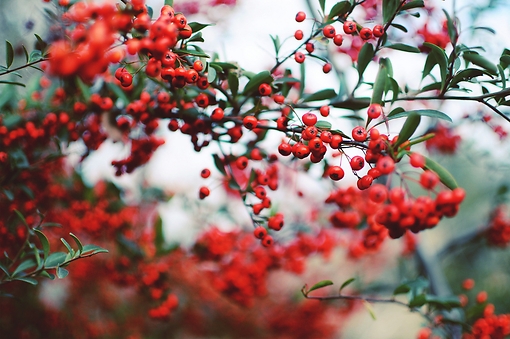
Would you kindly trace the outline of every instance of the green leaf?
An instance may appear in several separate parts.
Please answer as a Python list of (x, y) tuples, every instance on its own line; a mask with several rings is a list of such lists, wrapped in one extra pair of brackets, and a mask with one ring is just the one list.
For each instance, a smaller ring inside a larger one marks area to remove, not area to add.
[(411, 290), (410, 286), (406, 283), (404, 283), (395, 288), (394, 292), (393, 290), (393, 295), (403, 294), (407, 293)]
[[(430, 51), (426, 61), (425, 67), (423, 72), (422, 79), (427, 75), (428, 75), (435, 65), (435, 64), (439, 65), (441, 77), (441, 84), (442, 84), (441, 88), (444, 88), (446, 80), (447, 75), (447, 71), (448, 59), (446, 54), (444, 50), (438, 46), (427, 42), (426, 41), (423, 45), (426, 47), (430, 48)], [(430, 69), (427, 68), (430, 67)]]
[(373, 45), (369, 43), (365, 43), (361, 49), (358, 56), (358, 61), (357, 68), (359, 76), (360, 80), (366, 68), (372, 59), (374, 55), (374, 49)]
[(159, 253), (163, 251), (165, 243), (163, 232), (162, 220), (160, 216), (158, 216), (154, 225), (155, 238), (154, 241), (157, 253), (158, 252)]
[(34, 267), (37, 266), (36, 262), (32, 259), (31, 258), (22, 262), (15, 270), (12, 274), (12, 277), (16, 277), (19, 274), (26, 270)]
[(458, 39), (458, 35), (457, 30), (453, 21), (448, 12), (444, 9), (443, 10), (443, 11), (447, 19), (447, 29), (450, 40), (453, 44), (454, 46)]
[(486, 27), (480, 26), (478, 27), (474, 27), (473, 30), (484, 30), (489, 32), (490, 33), (495, 35), (496, 33), (497, 32), (493, 29), (489, 27)]
[(330, 105), (336, 108), (340, 108), (352, 110), (359, 110), (368, 107), (370, 104), (370, 99), (368, 98), (349, 98), (349, 99), (341, 101), (333, 102), (330, 103)]
[(411, 308), (420, 307), (424, 305), (427, 302), (425, 294), (420, 294), (418, 295), (417, 295), (410, 301), (409, 306)]
[(127, 96), (123, 90), (118, 86), (114, 83), (110, 82), (106, 82), (106, 86), (120, 99), (122, 100), (125, 105), (129, 104), (131, 101)]
[(439, 176), (440, 180), (444, 185), (453, 190), (454, 189), (458, 187), (458, 185), (455, 179), (448, 170), (447, 170), (439, 164), (429, 158), (425, 157), (426, 162), (425, 167), (425, 168), (434, 172)]
[[(209, 83), (211, 83), (215, 81), (217, 76), (217, 72), (214, 65), (210, 64), (209, 63), (207, 79)], [(215, 66), (218, 67), (220, 66)]]
[(392, 17), (397, 10), (400, 4), (399, 5), (399, 0), (383, 0), (383, 10), (382, 8), (383, 14), (383, 23), (387, 23)]
[(497, 66), (500, 76), (502, 84), (502, 88), (505, 89), (506, 87), (506, 78), (503, 68), (498, 64)]
[(89, 101), (91, 95), (90, 88), (78, 77), (76, 77), (76, 84), (80, 90), (81, 93), (85, 101)]
[(275, 54), (277, 58), (279, 53), (279, 52), (281, 45), (281, 43), (279, 38), (276, 34), (276, 36), (270, 35), (271, 38), (275, 49)]
[(182, 50), (184, 49), (175, 49), (172, 51), (180, 56), (184, 56), (188, 55), (206, 58), (210, 58), (211, 57), (207, 54), (201, 51), (192, 50), (188, 49)]
[(386, 83), (388, 79), (387, 70), (384, 64), (380, 63), (378, 72), (373, 88), (373, 90), (370, 104), (376, 103), (380, 104), (384, 104), (383, 97), (384, 92), (386, 85)]
[(254, 76), (249, 80), (244, 89), (243, 92), (244, 95), (248, 95), (252, 92), (259, 89), (257, 88), (263, 83), (268, 83), (268, 84), (272, 83), (273, 79), (270, 72), (266, 70), (259, 73)]
[(421, 51), (416, 47), (400, 43), (397, 43), (389, 45), (384, 46), (384, 47), (397, 50), (413, 53), (421, 53)]
[(228, 84), (231, 91), (233, 97), (236, 97), (238, 93), (239, 85), (239, 80), (235, 72), (229, 72), (228, 75)]
[(231, 63), (221, 62), (212, 62), (208, 65), (216, 66), (220, 67), (223, 72), (227, 72), (227, 71), (232, 69), (236, 69), (240, 68), (236, 65)]
[(66, 257), (66, 253), (62, 252), (52, 252), (47, 258), (45, 262), (45, 268), (55, 268), (59, 265), (63, 263), (64, 263)]
[[(90, 244), (83, 246), (83, 250), (82, 254), (92, 255), (100, 253), (108, 253), (110, 252), (106, 249), (96, 245)], [(88, 253), (91, 252), (93, 253)]]
[(25, 46), (23, 44), (22, 46), (26, 59), (26, 63), (29, 63), (29, 54)]
[(395, 23), (391, 23), (391, 26), (400, 30), (406, 33), (408, 32), (407, 28), (404, 26), (400, 24)]
[(7, 40), (5, 40), (6, 44), (6, 64), (8, 69), (12, 64), (14, 60), (14, 49), (11, 43)]
[(350, 2), (348, 1), (340, 1), (335, 4), (332, 8), (328, 16), (328, 19), (331, 20), (335, 17), (343, 17), (350, 10), (351, 6)]
[(491, 62), (484, 57), (479, 54), (475, 52), (466, 52), (461, 56), (468, 62), (470, 62), (486, 70), (490, 73), (497, 76), (498, 72), (497, 67)]
[(403, 6), (402, 6), (401, 10), (407, 10), (417, 8), (421, 8), (425, 6), (423, 0), (415, 0), (407, 3)]
[(69, 271), (59, 266), (56, 269), (56, 274), (58, 278), (62, 279), (66, 277), (69, 273)]
[(27, 86), (23, 83), (14, 81), (3, 80), (0, 80), (0, 84), (8, 84), (18, 86), (25, 87)]
[(25, 218), (21, 212), (16, 209), (14, 209), (14, 211), (19, 218), (20, 218), (23, 223), (27, 228), (29, 227), (27, 222)]
[(217, 154), (213, 154), (214, 163), (216, 168), (225, 176), (226, 174), (226, 172), (223, 161), (222, 160)]
[(35, 286), (36, 284), (37, 286), (38, 282), (36, 279), (28, 277), (21, 277), (13, 279), (15, 280), (25, 282)]
[(69, 233), (69, 234), (73, 239), (77, 245), (80, 252), (83, 252), (83, 246), (81, 242), (78, 238), (78, 237), (73, 234), (74, 233)]
[(47, 272), (48, 271), (41, 271), (39, 274), (40, 276), (48, 278), (52, 280), (56, 279), (55, 278), (55, 275)]
[(342, 289), (346, 287), (350, 284), (355, 281), (355, 278), (351, 278), (347, 280), (341, 285), (341, 286), (339, 290), (339, 293), (341, 293)]
[(74, 255), (74, 251), (67, 241), (63, 238), (60, 238), (61, 241), (65, 246), (71, 255), (72, 256)]
[(370, 315), (373, 320), (377, 320), (376, 319), (375, 313), (371, 305), (368, 301), (364, 300), (362, 302), (364, 307), (366, 308)]
[(329, 280), (323, 280), (313, 285), (308, 291), (308, 293), (314, 290), (315, 290), (331, 285), (333, 285), (333, 282)]
[(502, 55), (500, 58), (500, 64), (503, 68), (507, 68), (510, 64), (510, 55)]
[(428, 304), (435, 307), (440, 310), (451, 310), (452, 308), (461, 307), (461, 304), (459, 298), (455, 296), (446, 296), (438, 297), (440, 296), (427, 295), (426, 298)]
[(469, 68), (460, 71), (453, 77), (450, 83), (450, 86), (453, 87), (460, 82), (465, 81), (469, 81), (474, 78), (488, 73), (482, 70), (473, 68)]
[(188, 23), (191, 28), (191, 29), (193, 33), (197, 33), (198, 32), (206, 27), (215, 25), (213, 24), (204, 24), (196, 22), (191, 22), (189, 23)]
[(396, 148), (409, 139), (413, 134), (416, 130), (419, 125), (421, 118), (419, 114), (412, 112), (410, 113), (409, 113), (405, 122), (398, 136), (398, 138), (394, 146)]
[(322, 120), (320, 120), (316, 122), (315, 127), (321, 130), (330, 130), (332, 126), (332, 124), (328, 121)]
[(2, 270), (5, 274), (7, 277), (11, 277), (10, 276), (8, 269), (5, 266), (0, 263), (0, 270)]
[(44, 259), (46, 259), (48, 257), (50, 249), (50, 246), (49, 241), (45, 234), (38, 229), (34, 229), (35, 233), (39, 239), (41, 243), (43, 250), (44, 255)]
[(164, 3), (164, 4), (169, 6), (173, 6), (173, 2), (175, 1), (171, 0), (165, 0)]
[[(399, 107), (399, 108), (395, 109), (387, 115), (388, 120), (391, 120), (399, 118), (405, 117), (411, 114), (416, 114), (421, 116), (425, 116), (445, 120), (449, 122), (452, 122), (452, 120), (449, 116), (442, 112), (436, 110), (428, 109), (419, 110), (403, 111), (403, 109)], [(398, 111), (396, 110), (399, 109)]]
[(205, 41), (202, 36), (202, 34), (203, 33), (199, 32), (195, 34), (188, 39), (188, 42), (203, 42)]
[(4, 189), (3, 188), (3, 192), (5, 196), (6, 196), (9, 201), (13, 201), (14, 199), (14, 195), (10, 190)]
[(325, 0), (319, 0), (320, 7), (322, 11), (323, 14), (325, 10)]
[(303, 98), (302, 102), (306, 102), (317, 101), (325, 100), (333, 98), (337, 96), (336, 92), (332, 89), (326, 89), (318, 91), (312, 94), (306, 95)]

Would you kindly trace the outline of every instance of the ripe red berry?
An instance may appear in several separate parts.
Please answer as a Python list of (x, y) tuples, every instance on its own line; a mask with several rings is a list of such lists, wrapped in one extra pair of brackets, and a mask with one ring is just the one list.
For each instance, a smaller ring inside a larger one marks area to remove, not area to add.
[(392, 158), (388, 156), (384, 156), (378, 160), (376, 164), (376, 168), (384, 175), (390, 174), (394, 170), (395, 166), (395, 162)]
[(382, 113), (382, 107), (381, 105), (377, 103), (373, 103), (368, 107), (367, 114), (370, 119), (377, 119)]
[(351, 21), (345, 21), (343, 25), (343, 29), (346, 34), (351, 34), (355, 32), (356, 32), (357, 28), (356, 23), (355, 23)]
[(330, 147), (333, 149), (338, 149), (343, 141), (343, 137), (342, 136), (338, 134), (334, 134), (330, 143)]
[(266, 83), (262, 83), (261, 85), (260, 83), (258, 90), (260, 95), (263, 96), (269, 96), (271, 94), (272, 90), (270, 85)]
[(425, 166), (426, 162), (426, 161), (424, 156), (418, 153), (413, 153), (409, 156), (410, 160), (410, 163), (413, 167), (418, 168), (422, 168)]
[(337, 34), (333, 37), (333, 41), (336, 46), (341, 46), (343, 42), (343, 36), (341, 34)]
[(302, 117), (302, 120), (305, 125), (308, 126), (312, 126), (316, 124), (317, 120), (317, 119), (316, 115), (310, 112), (306, 112)]
[(326, 25), (323, 29), (322, 31), (324, 36), (327, 38), (333, 38), (335, 35), (336, 31), (334, 27), (335, 26), (330, 25)]
[(275, 103), (279, 104), (283, 104), (285, 99), (285, 97), (281, 94), (274, 94), (273, 97), (272, 97), (275, 102)]
[(248, 165), (248, 158), (246, 156), (242, 156), (236, 159), (236, 167), (241, 170), (244, 170)]
[(296, 30), (294, 34), (295, 39), (298, 40), (302, 40), (304, 36), (304, 34), (302, 30)]
[(325, 63), (327, 64), (324, 64), (322, 69), (325, 74), (329, 73), (332, 69), (332, 65), (329, 63)]
[(296, 15), (295, 20), (298, 22), (303, 22), (306, 18), (306, 13), (302, 11), (299, 11)]
[(216, 122), (221, 121), (224, 117), (224, 111), (222, 108), (218, 107), (216, 108), (215, 108), (211, 114), (211, 120), (215, 121)]
[(309, 42), (307, 44), (306, 42), (305, 48), (308, 53), (313, 53), (313, 52), (315, 48), (313, 43)]
[(428, 189), (433, 189), (438, 182), (439, 182), (439, 178), (437, 174), (434, 172), (429, 170), (425, 170), (420, 176), (420, 183), (423, 188)]
[(292, 147), (290, 144), (286, 143), (281, 143), (278, 148), (279, 153), (284, 156), (287, 156), (291, 154), (292, 152)]
[(465, 279), (462, 283), (462, 288), (466, 290), (470, 290), (474, 288), (475, 284), (475, 281), (473, 279), (469, 278), (467, 279)]
[(362, 126), (358, 126), (354, 128), (353, 127), (352, 133), (351, 133), (354, 140), (360, 142), (362, 142), (366, 140), (367, 138), (367, 133), (364, 127)]
[(330, 166), (328, 170), (328, 174), (331, 179), (336, 181), (341, 180), (344, 176), (344, 170), (339, 166)]
[(201, 172), (201, 177), (204, 178), (208, 178), (211, 174), (210, 170), (206, 168), (207, 169), (203, 169)]
[(284, 219), (282, 214), (280, 213), (278, 213), (268, 219), (268, 227), (273, 230), (278, 231), (284, 226)]
[(354, 156), (350, 161), (350, 165), (352, 169), (352, 170), (357, 171), (363, 168), (365, 164), (363, 157), (359, 156)]
[(301, 52), (296, 52), (294, 56), (296, 62), (301, 63), (303, 63), (305, 59), (305, 55)]
[(322, 131), (320, 135), (321, 140), (325, 143), (329, 143), (331, 142), (333, 138), (333, 134), (329, 131)]
[(370, 188), (369, 193), (369, 199), (374, 202), (376, 203), (380, 203), (385, 202), (388, 196), (388, 190), (386, 186), (381, 184), (375, 184)]
[(120, 79), (121, 86), (125, 87), (129, 87), (132, 83), (133, 79), (132, 75), (128, 72), (123, 72)]
[(372, 31), (374, 36), (376, 37), (380, 37), (385, 33), (384, 31), (384, 27), (381, 25), (375, 25)]
[(261, 226), (257, 226), (254, 231), (254, 236), (259, 239), (260, 239), (264, 238), (267, 234), (267, 230), (263, 227)]
[(254, 116), (249, 115), (243, 118), (243, 126), (246, 128), (251, 130), (257, 127), (258, 121), (258, 119)]
[(273, 242), (273, 238), (269, 235), (265, 235), (261, 240), (261, 242), (264, 247), (268, 247), (272, 246)]
[(203, 64), (200, 60), (196, 60), (193, 65), (193, 69), (197, 72), (201, 72), (204, 68)]
[(203, 93), (199, 93), (195, 99), (196, 104), (200, 107), (204, 108), (208, 106), (209, 104), (209, 99), (207, 95)]
[(361, 38), (366, 41), (367, 40), (371, 39), (373, 35), (371, 29), (370, 29), (366, 27), (360, 30), (360, 34), (359, 32)]
[(210, 191), (206, 186), (202, 186), (199, 191), (199, 197), (200, 199), (204, 199), (205, 197), (209, 196), (210, 192)]
[(360, 190), (364, 190), (369, 188), (371, 185), (373, 181), (373, 177), (369, 175), (365, 175), (357, 181), (357, 186)]
[(319, 111), (321, 115), (321, 116), (325, 117), (329, 116), (330, 111), (330, 107), (326, 105), (325, 106), (321, 106), (319, 110)]
[(480, 304), (485, 303), (487, 300), (488, 296), (486, 291), (481, 291), (477, 294), (476, 298), (476, 302)]

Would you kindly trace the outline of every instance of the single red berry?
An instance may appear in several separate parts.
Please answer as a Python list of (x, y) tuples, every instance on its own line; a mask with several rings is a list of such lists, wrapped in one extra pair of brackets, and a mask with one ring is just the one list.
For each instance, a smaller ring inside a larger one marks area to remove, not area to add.
[(322, 70), (324, 71), (322, 72), (326, 74), (329, 73), (332, 69), (332, 65), (329, 63), (325, 63), (327, 64), (324, 64)]
[(254, 116), (249, 115), (243, 118), (243, 126), (246, 128), (251, 130), (257, 127), (258, 121), (258, 119)]
[(333, 38), (333, 43), (337, 46), (341, 46), (343, 42), (343, 36), (340, 34), (336, 34)]
[(356, 23), (355, 23), (351, 21), (345, 21), (343, 25), (343, 29), (346, 34), (351, 34), (355, 32), (356, 32), (357, 28)]
[(278, 231), (284, 226), (284, 219), (282, 214), (281, 213), (277, 213), (277, 214), (273, 216), (268, 219), (268, 227), (273, 230)]
[(393, 171), (395, 167), (395, 163), (393, 159), (392, 158), (388, 156), (384, 156), (378, 160), (376, 164), (376, 168), (384, 175), (389, 174)]
[(299, 11), (296, 15), (295, 20), (298, 22), (303, 22), (306, 18), (306, 13), (302, 11)]
[(352, 169), (352, 170), (357, 171), (363, 168), (365, 164), (363, 157), (359, 156), (354, 156), (350, 161), (350, 165)]
[(302, 116), (302, 120), (305, 125), (308, 126), (312, 126), (316, 124), (317, 120), (317, 116), (309, 111)]
[(381, 105), (377, 103), (373, 103), (368, 107), (367, 114), (370, 119), (377, 119), (382, 113), (382, 107)]
[(338, 149), (343, 141), (343, 137), (342, 136), (338, 134), (334, 134), (330, 143), (330, 147), (333, 149)]
[(321, 140), (325, 143), (329, 143), (331, 142), (333, 138), (333, 134), (329, 131), (322, 131), (320, 135)]
[(179, 124), (178, 120), (174, 119), (171, 119), (168, 125), (169, 130), (172, 131), (177, 131), (179, 128)]
[(293, 147), (293, 152), (294, 156), (300, 159), (304, 159), (305, 158), (310, 154), (310, 150), (308, 146), (307, 146), (302, 143), (296, 143)]
[(273, 238), (269, 235), (265, 235), (261, 240), (261, 242), (264, 247), (268, 247), (272, 246), (273, 242)]
[(323, 29), (322, 31), (324, 36), (327, 38), (333, 38), (335, 35), (336, 31), (334, 27), (335, 26), (330, 25), (326, 25)]
[(375, 184), (370, 188), (369, 193), (369, 199), (374, 202), (376, 203), (380, 203), (385, 202), (388, 196), (388, 190), (386, 186), (381, 184)]
[(321, 115), (321, 116), (325, 117), (329, 116), (330, 111), (330, 107), (326, 105), (325, 106), (321, 106), (319, 110), (319, 111)]
[(360, 34), (359, 32), (361, 38), (366, 41), (367, 40), (371, 39), (373, 35), (371, 29), (370, 29), (366, 27), (360, 30)]
[(420, 183), (423, 188), (428, 189), (433, 189), (438, 182), (439, 182), (439, 178), (437, 174), (434, 172), (429, 170), (425, 170), (420, 176)]
[(133, 79), (132, 75), (128, 72), (123, 72), (120, 79), (121, 86), (125, 87), (129, 87), (132, 83)]
[(375, 167), (368, 170), (367, 174), (371, 176), (375, 179), (381, 176), (381, 172), (376, 168)]
[(211, 120), (216, 122), (221, 121), (224, 117), (224, 111), (222, 108), (218, 107), (216, 108), (215, 108), (211, 114)]
[(211, 171), (210, 170), (206, 168), (207, 169), (203, 169), (201, 172), (201, 177), (203, 178), (207, 178), (211, 175)]
[(487, 300), (488, 296), (486, 291), (481, 291), (477, 294), (476, 298), (476, 302), (480, 304), (485, 303)]
[(425, 166), (426, 162), (426, 161), (424, 156), (418, 153), (413, 153), (409, 156), (410, 160), (410, 163), (413, 167), (418, 168), (422, 168)]
[(364, 127), (362, 126), (358, 126), (354, 128), (353, 127), (352, 133), (351, 133), (354, 140), (360, 142), (362, 142), (366, 140), (367, 138), (367, 133)]
[(294, 56), (296, 62), (301, 63), (303, 63), (305, 59), (305, 55), (301, 52), (296, 52)]
[(467, 279), (465, 279), (462, 283), (462, 288), (466, 290), (470, 290), (474, 288), (475, 284), (475, 281), (473, 279), (469, 278)]
[(371, 141), (375, 141), (379, 140), (381, 136), (380, 131), (376, 128), (374, 127), (370, 129), (369, 133)]
[(207, 186), (202, 186), (199, 191), (199, 197), (200, 199), (204, 199), (205, 197), (209, 196), (210, 192), (209, 188), (205, 187)]
[(244, 170), (248, 165), (248, 158), (245, 156), (240, 156), (240, 157), (236, 159), (236, 167), (241, 170)]
[(295, 39), (298, 40), (302, 40), (304, 36), (304, 34), (302, 30), (296, 30), (294, 34)]
[(262, 83), (261, 85), (260, 83), (258, 90), (260, 95), (263, 96), (269, 96), (271, 94), (272, 90), (270, 85), (266, 83)]
[(364, 190), (369, 188), (371, 185), (373, 181), (373, 177), (372, 177), (369, 175), (365, 175), (357, 181), (357, 186), (360, 190)]
[(279, 153), (284, 156), (287, 156), (291, 154), (292, 152), (292, 147), (290, 144), (286, 143), (281, 143), (278, 148)]
[(308, 53), (313, 53), (315, 48), (313, 43), (309, 42), (307, 44), (306, 42), (305, 48)]
[(193, 64), (193, 69), (197, 72), (201, 72), (204, 68), (203, 64), (200, 60), (196, 60)]
[(384, 31), (384, 27), (381, 25), (375, 25), (372, 31), (374, 36), (376, 37), (380, 37), (385, 33)]
[(200, 107), (204, 108), (208, 106), (209, 104), (209, 97), (204, 93), (199, 93), (195, 99), (196, 104)]
[(253, 189), (253, 190), (257, 198), (262, 200), (263, 199), (267, 196), (267, 193), (264, 187), (262, 186), (258, 186)]
[(285, 99), (285, 97), (281, 94), (274, 94), (273, 97), (272, 97), (275, 102), (275, 103), (279, 104), (283, 104)]
[(328, 170), (328, 174), (331, 179), (336, 181), (341, 180), (344, 176), (344, 170), (339, 166), (330, 166)]
[(267, 230), (263, 227), (261, 226), (257, 226), (254, 231), (254, 236), (259, 239), (260, 239), (264, 238), (267, 234)]

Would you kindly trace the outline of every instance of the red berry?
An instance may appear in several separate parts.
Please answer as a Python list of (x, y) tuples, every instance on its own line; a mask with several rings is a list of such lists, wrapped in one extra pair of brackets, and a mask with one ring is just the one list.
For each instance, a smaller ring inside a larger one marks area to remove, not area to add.
[(368, 40), (372, 38), (372, 30), (366, 27), (360, 30), (360, 37), (364, 40)]
[(356, 23), (355, 23), (351, 21), (345, 21), (343, 25), (343, 29), (346, 34), (351, 34), (355, 32), (356, 32), (357, 28)]
[(208, 106), (209, 104), (209, 99), (207, 95), (203, 93), (199, 93), (195, 99), (196, 104), (200, 107), (204, 108)]
[(370, 119), (377, 119), (382, 113), (382, 107), (381, 105), (377, 103), (374, 103), (370, 105), (367, 111), (367, 114)]
[(125, 87), (129, 87), (132, 83), (133, 79), (132, 75), (128, 72), (123, 72), (120, 79), (121, 86)]
[(303, 22), (306, 18), (306, 13), (305, 13), (302, 11), (301, 11), (297, 13), (295, 19), (298, 22)]
[(248, 158), (246, 156), (242, 156), (236, 159), (236, 167), (241, 170), (244, 170), (248, 165)]
[(426, 161), (424, 156), (418, 153), (413, 153), (409, 156), (410, 160), (410, 163), (413, 167), (418, 168), (422, 168), (425, 166), (426, 162)]
[(201, 172), (201, 177), (204, 178), (208, 178), (211, 174), (210, 170), (206, 168), (207, 169), (203, 169)]
[(332, 65), (329, 63), (325, 63), (327, 64), (324, 64), (322, 69), (325, 74), (329, 73), (332, 69)]
[(269, 235), (265, 235), (267, 236), (264, 236), (261, 240), (262, 245), (265, 247), (270, 247), (273, 243), (273, 238)]
[(319, 111), (321, 115), (321, 116), (325, 117), (329, 116), (330, 111), (330, 107), (326, 105), (325, 106), (321, 106), (319, 110)]
[(357, 181), (357, 186), (360, 190), (364, 190), (369, 188), (371, 185), (373, 181), (373, 177), (369, 175), (365, 175)]
[(271, 94), (272, 90), (270, 85), (266, 83), (262, 83), (261, 85), (260, 83), (258, 90), (260, 95), (263, 96), (269, 96)]
[(279, 94), (274, 94), (276, 95), (272, 95), (274, 96), (272, 97), (275, 102), (275, 103), (279, 104), (283, 104), (285, 99), (285, 97), (283, 95)]
[(278, 231), (284, 226), (284, 219), (282, 214), (280, 213), (278, 213), (268, 219), (268, 227), (273, 230)]
[(375, 184), (370, 188), (369, 195), (369, 199), (374, 202), (376, 203), (380, 203), (385, 202), (388, 196), (388, 190), (386, 186), (381, 184)]
[(294, 56), (296, 62), (301, 63), (303, 63), (305, 59), (305, 55), (301, 52), (296, 52)]
[(322, 31), (324, 36), (328, 38), (333, 38), (335, 35), (336, 31), (334, 27), (335, 26), (330, 25), (326, 25), (323, 29)]
[(254, 236), (259, 239), (260, 239), (264, 238), (267, 234), (267, 230), (263, 227), (261, 226), (259, 226), (255, 228), (254, 232)]
[(197, 72), (201, 72), (204, 68), (203, 64), (200, 60), (196, 60), (193, 65), (193, 69)]
[(294, 34), (295, 39), (298, 40), (302, 40), (304, 36), (304, 34), (302, 30), (296, 30)]
[(290, 144), (286, 143), (281, 143), (278, 148), (279, 153), (284, 156), (287, 156), (291, 154), (292, 152), (292, 147)]
[(364, 127), (360, 126), (356, 126), (358, 127), (353, 128), (352, 132), (352, 136), (355, 141), (362, 142), (366, 140), (367, 138), (367, 133)]
[(378, 160), (376, 164), (376, 168), (384, 175), (389, 174), (393, 171), (395, 167), (395, 163), (393, 159), (392, 158), (388, 156), (384, 156)]
[(313, 126), (317, 122), (317, 118), (316, 115), (310, 112), (306, 112), (302, 117), (302, 120), (305, 125), (308, 126)]
[(435, 172), (428, 170), (426, 170), (421, 174), (420, 179), (420, 183), (424, 189), (433, 189), (438, 182), (439, 182), (439, 178), (437, 174)]
[(322, 131), (320, 135), (320, 139), (325, 143), (329, 143), (331, 142), (333, 138), (333, 134), (329, 131)]
[(336, 181), (341, 180), (344, 176), (344, 170), (339, 166), (330, 166), (328, 170), (328, 174), (331, 179)]
[(343, 137), (342, 136), (338, 134), (334, 134), (330, 143), (330, 147), (333, 149), (338, 149), (343, 141)]
[(308, 53), (313, 53), (313, 52), (315, 48), (313, 43), (309, 42), (307, 44), (306, 42), (305, 48)]
[(377, 37), (381, 37), (384, 33), (384, 27), (381, 25), (375, 25), (372, 31), (374, 36)]
[(475, 281), (473, 279), (467, 278), (469, 279), (465, 279), (462, 283), (462, 288), (466, 290), (470, 290), (474, 288), (475, 284)]
[(343, 42), (343, 36), (341, 34), (337, 34), (333, 37), (333, 41), (336, 46), (341, 46)]
[(243, 126), (246, 128), (251, 130), (257, 127), (258, 121), (258, 119), (254, 116), (249, 115), (243, 118)]
[(352, 169), (352, 170), (357, 171), (363, 168), (365, 163), (363, 157), (359, 156), (354, 156), (350, 161), (350, 165)]
[(376, 141), (380, 139), (381, 135), (380, 136), (380, 132), (377, 128), (373, 127), (374, 128), (371, 128), (369, 133), (371, 141)]
[(206, 186), (202, 186), (199, 191), (199, 197), (200, 199), (204, 199), (205, 197), (209, 196), (210, 192), (210, 191)]
[(218, 107), (216, 108), (215, 108), (211, 114), (211, 120), (217, 122), (222, 120), (224, 116), (224, 111), (222, 108)]

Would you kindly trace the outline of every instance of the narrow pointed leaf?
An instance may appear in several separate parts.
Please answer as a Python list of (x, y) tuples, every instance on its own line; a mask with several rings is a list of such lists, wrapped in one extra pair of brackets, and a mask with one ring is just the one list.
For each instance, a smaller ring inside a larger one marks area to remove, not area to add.
[(375, 103), (380, 104), (384, 104), (383, 100), (382, 100), (388, 77), (386, 68), (382, 62), (379, 66), (379, 70), (374, 84), (372, 93), (371, 104)]
[(333, 98), (337, 96), (336, 92), (332, 89), (326, 89), (307, 95), (304, 96), (303, 101), (304, 102), (318, 101), (325, 100)]
[(375, 313), (371, 305), (368, 301), (364, 300), (363, 299), (363, 304), (365, 308), (366, 308), (370, 315), (373, 320), (377, 320), (376, 319)]
[(14, 49), (11, 43), (7, 40), (6, 41), (6, 64), (8, 69), (12, 64), (14, 60)]
[(328, 286), (333, 285), (333, 282), (329, 280), (323, 280), (313, 285), (308, 291), (309, 292)]
[(455, 179), (448, 170), (447, 170), (442, 166), (429, 158), (425, 157), (426, 162), (425, 164), (425, 168), (434, 172), (438, 175), (440, 180), (444, 185), (453, 190), (454, 189), (458, 187), (458, 185)]
[(463, 58), (467, 61), (472, 63), (486, 70), (490, 73), (497, 76), (498, 72), (497, 67), (491, 62), (481, 55), (473, 52), (469, 52), (471, 53), (465, 53), (463, 54)]
[(81, 242), (78, 238), (78, 237), (73, 234), (74, 233), (69, 233), (70, 235), (73, 239), (77, 245), (80, 252), (84, 251), (83, 250), (83, 246)]
[(411, 112), (408, 116), (400, 132), (397, 140), (394, 146), (396, 148), (409, 139), (413, 134), (416, 130), (419, 125), (421, 118), (422, 117), (418, 114), (413, 112)]
[(45, 268), (54, 268), (61, 264), (65, 261), (66, 255), (66, 253), (62, 252), (52, 252), (47, 258), (45, 262)]
[(356, 278), (351, 278), (347, 280), (341, 285), (341, 286), (339, 290), (339, 293), (341, 293), (342, 289), (343, 289), (349, 285), (356, 280), (354, 279)]
[(74, 251), (67, 241), (63, 238), (60, 239), (61, 241), (65, 246), (71, 255), (74, 255)]
[(224, 175), (226, 175), (226, 172), (224, 164), (222, 160), (217, 154), (213, 154), (214, 163), (216, 168)]
[(48, 239), (44, 233), (37, 229), (34, 230), (41, 243), (43, 250), (44, 255), (44, 259), (46, 259), (47, 258), (49, 254), (50, 248), (49, 240)]
[(28, 277), (20, 277), (15, 279), (15, 280), (20, 281), (34, 285), (34, 286), (38, 284), (38, 281), (36, 279)]
[(373, 45), (369, 43), (365, 43), (361, 49), (358, 56), (358, 61), (357, 68), (359, 76), (360, 80), (366, 68), (372, 59), (374, 55), (374, 49)]
[(399, 6), (399, 0), (383, 0), (383, 5), (382, 9), (383, 13), (383, 22), (386, 23), (389, 21), (397, 10)]
[(423, 0), (415, 0), (413, 1), (408, 2), (404, 5), (403, 5), (401, 10), (407, 10), (417, 8), (421, 8), (425, 6), (425, 5)]
[(384, 46), (384, 47), (396, 50), (413, 53), (421, 53), (421, 52), (417, 47), (404, 44), (400, 43), (396, 43), (394, 44), (388, 45)]
[(18, 276), (17, 275), (30, 268), (32, 268), (36, 266), (36, 262), (32, 259), (28, 259), (24, 261), (15, 269), (15, 270), (12, 275), (14, 277)]
[(233, 97), (236, 97), (238, 93), (239, 85), (239, 81), (235, 72), (229, 72), (228, 75), (228, 84), (231, 91)]
[(452, 122), (452, 120), (449, 116), (444, 113), (440, 111), (430, 109), (416, 110), (407, 111), (403, 111), (403, 109), (399, 109), (398, 111), (395, 109), (387, 116), (388, 120), (391, 120), (399, 118), (405, 117), (413, 113), (418, 115), (441, 119), (450, 122)]
[(193, 33), (196, 33), (201, 30), (208, 26), (211, 26), (215, 24), (204, 24), (196, 22), (192, 22), (188, 24), (190, 26)]

